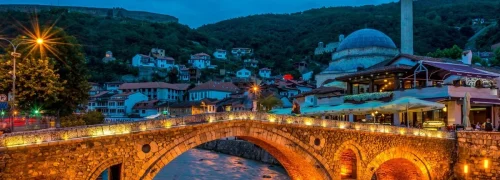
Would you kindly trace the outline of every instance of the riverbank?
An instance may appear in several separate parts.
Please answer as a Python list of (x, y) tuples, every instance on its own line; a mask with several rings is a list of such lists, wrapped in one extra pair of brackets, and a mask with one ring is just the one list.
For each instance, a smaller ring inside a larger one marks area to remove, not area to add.
[(198, 148), (212, 151), (229, 155), (241, 157), (247, 159), (253, 160), (269, 164), (281, 166), (279, 162), (271, 155), (266, 151), (260, 147), (252, 143), (246, 141), (240, 140), (216, 140), (201, 145), (196, 148)]

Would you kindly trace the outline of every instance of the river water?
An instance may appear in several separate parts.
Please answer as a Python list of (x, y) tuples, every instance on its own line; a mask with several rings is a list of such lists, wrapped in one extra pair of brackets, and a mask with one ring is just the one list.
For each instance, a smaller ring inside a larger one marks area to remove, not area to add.
[(205, 150), (195, 149), (191, 149), (175, 159), (167, 165), (156, 175), (155, 180), (234, 180), (257, 180), (261, 179), (272, 180), (286, 180), (290, 179), (285, 170), (281, 167), (262, 163), (255, 161), (233, 156), (213, 152)]

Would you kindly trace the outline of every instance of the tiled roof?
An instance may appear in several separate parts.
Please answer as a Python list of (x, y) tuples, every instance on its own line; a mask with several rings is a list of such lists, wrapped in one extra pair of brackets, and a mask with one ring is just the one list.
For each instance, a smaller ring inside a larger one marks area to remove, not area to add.
[(148, 101), (143, 101), (139, 102), (134, 105), (133, 109), (156, 109), (157, 105), (157, 103), (160, 101), (156, 100), (152, 100)]
[(135, 92), (123, 92), (125, 93), (116, 94), (110, 97), (121, 97), (119, 96), (124, 97), (129, 97), (127, 96), (137, 93)]
[(218, 82), (211, 81), (198, 85), (189, 91), (196, 91), (211, 90), (229, 92), (236, 92), (240, 89), (232, 83), (230, 82)]
[(266, 67), (267, 68), (262, 68), (259, 70), (272, 70), (270, 69)]
[(91, 96), (89, 97), (93, 98), (98, 98), (106, 94), (108, 94), (109, 91), (103, 91), (99, 93)]
[(141, 54), (137, 54), (142, 57), (151, 58), (150, 56)]
[(198, 54), (194, 54), (194, 56), (211, 56), (205, 53), (196, 53)]
[(226, 50), (220, 49), (216, 49), (217, 52), (226, 52)]
[(178, 90), (186, 90), (189, 86), (189, 84), (173, 84), (162, 82), (145, 82), (141, 83), (125, 83), (121, 85), (120, 85), (119, 89), (132, 89), (151, 88), (171, 89)]
[(174, 61), (175, 59), (171, 57), (167, 57), (163, 56), (162, 57), (158, 57), (157, 59), (166, 60)]

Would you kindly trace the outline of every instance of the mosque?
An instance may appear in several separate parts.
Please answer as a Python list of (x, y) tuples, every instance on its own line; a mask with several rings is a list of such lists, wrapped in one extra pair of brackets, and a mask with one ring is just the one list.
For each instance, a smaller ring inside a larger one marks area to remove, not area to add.
[(400, 52), (391, 38), (382, 32), (374, 29), (362, 29), (354, 32), (347, 36), (339, 45), (336, 51), (332, 55), (332, 62), (330, 62), (329, 67), (319, 74), (316, 75), (317, 87), (324, 86), (332, 86), (345, 88), (345, 84), (337, 81), (330, 81), (337, 77), (349, 74), (366, 69), (397, 56)]

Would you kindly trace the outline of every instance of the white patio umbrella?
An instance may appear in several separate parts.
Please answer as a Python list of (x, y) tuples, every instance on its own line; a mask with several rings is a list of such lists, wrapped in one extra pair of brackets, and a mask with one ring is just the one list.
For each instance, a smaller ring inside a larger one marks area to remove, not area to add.
[(471, 125), (469, 117), (470, 107), (470, 95), (468, 91), (467, 93), (466, 91), (465, 96), (463, 99), (462, 114), (463, 112), (463, 125), (464, 125), (466, 130), (472, 130)]
[(427, 101), (412, 97), (402, 97), (398, 99), (381, 106), (380, 108), (389, 111), (402, 112), (406, 112), (407, 118), (407, 126), (409, 126), (409, 120), (408, 122), (409, 116), (409, 111), (414, 109), (429, 110), (439, 109), (443, 109), (445, 106), (444, 104), (428, 101)]

